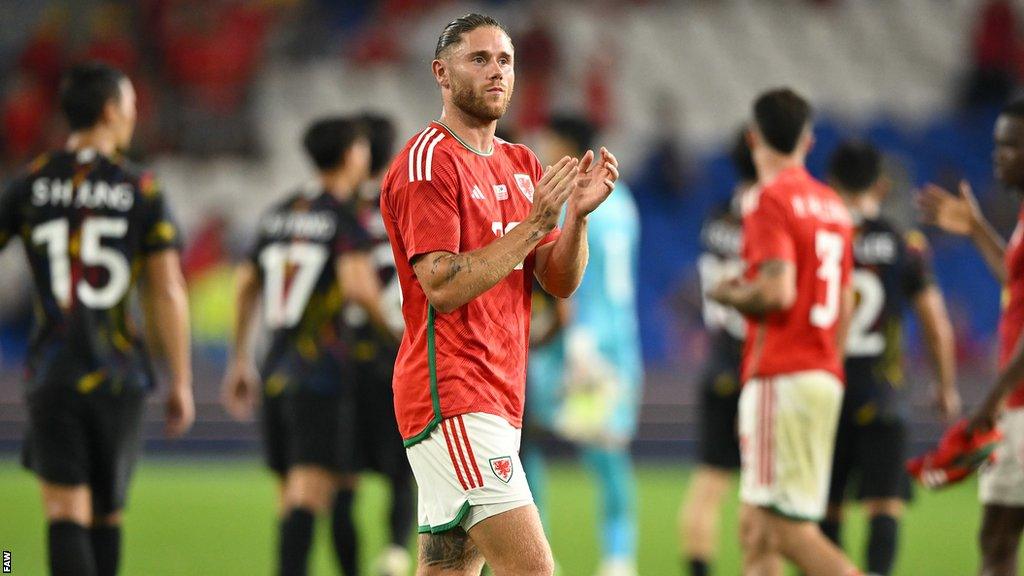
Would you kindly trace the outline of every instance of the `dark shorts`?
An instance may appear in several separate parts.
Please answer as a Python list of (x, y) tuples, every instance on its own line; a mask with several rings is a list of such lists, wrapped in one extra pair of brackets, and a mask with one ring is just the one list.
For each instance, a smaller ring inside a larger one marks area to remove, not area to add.
[(377, 361), (356, 364), (356, 393), (357, 417), (359, 436), (358, 443), (359, 461), (362, 467), (391, 477), (411, 475), (411, 471), (396, 420), (392, 385), (393, 363), (385, 361)]
[(261, 422), (266, 460), (269, 467), (280, 476), (284, 476), (291, 467), (299, 465), (317, 466), (338, 473), (352, 473), (358, 470), (356, 454), (356, 411), (353, 401), (345, 396), (323, 395), (302, 391), (271, 397), (264, 396), (261, 411)]
[(849, 497), (859, 500), (896, 498), (907, 501), (912, 495), (910, 479), (905, 470), (907, 436), (906, 425), (901, 419), (878, 419), (864, 424), (858, 423), (844, 411), (838, 425), (829, 495), (829, 502), (836, 505)]
[(145, 407), (145, 392), (137, 389), (116, 394), (101, 390), (84, 395), (69, 387), (48, 386), (34, 391), (27, 396), (28, 424), (22, 455), (22, 464), (47, 483), (71, 486), (86, 485), (90, 488), (94, 515), (105, 516), (125, 508), (128, 486), (141, 448), (141, 428)]
[(726, 470), (738, 470), (740, 466), (740, 453), (737, 428), (737, 416), (740, 387), (738, 367), (723, 366), (706, 371), (701, 383), (699, 411), (700, 426), (699, 461), (703, 465)]

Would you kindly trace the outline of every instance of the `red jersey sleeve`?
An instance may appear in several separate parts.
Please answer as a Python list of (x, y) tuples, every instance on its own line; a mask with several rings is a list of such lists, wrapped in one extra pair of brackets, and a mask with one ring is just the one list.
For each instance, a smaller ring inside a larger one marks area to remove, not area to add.
[[(416, 256), (437, 251), (458, 253), (461, 243), (461, 232), (458, 199), (458, 189), (457, 180), (450, 169), (445, 169), (435, 162), (430, 180), (419, 180), (407, 183), (398, 194), (393, 195), (392, 200), (393, 216), (404, 245), (406, 258), (410, 261)], [(448, 160), (439, 154), (434, 160)]]
[(749, 269), (756, 271), (763, 262), (774, 260), (780, 260), (796, 264), (795, 244), (790, 230), (788, 214), (781, 200), (771, 195), (761, 194), (756, 208), (746, 215), (743, 220), (744, 256)]

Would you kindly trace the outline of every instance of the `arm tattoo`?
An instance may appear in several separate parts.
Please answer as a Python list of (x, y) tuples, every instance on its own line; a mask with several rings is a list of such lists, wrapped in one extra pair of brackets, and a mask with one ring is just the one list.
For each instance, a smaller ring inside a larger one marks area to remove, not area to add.
[[(430, 275), (434, 276), (439, 273), (444, 272), (443, 284), (448, 285), (455, 281), (458, 276), (463, 273), (471, 274), (474, 267), (486, 269), (488, 265), (488, 260), (482, 257), (469, 254), (454, 254), (446, 253), (437, 255), (431, 263)], [(449, 268), (445, 271), (438, 268), (442, 263), (447, 263)]]
[(443, 262), (448, 262), (448, 269), (444, 279), (444, 284), (449, 284), (454, 281), (459, 274), (464, 270), (468, 273), (472, 273), (473, 263), (473, 257), (469, 255), (455, 254), (440, 254), (435, 257), (431, 264), (431, 276), (435, 275), (438, 271), (438, 266)]
[(435, 275), (438, 264), (447, 259), (455, 258), (453, 254), (438, 254), (434, 259), (431, 264), (431, 275)]
[(478, 560), (479, 552), (464, 530), (459, 527), (445, 532), (434, 534), (425, 534), (421, 536), (420, 557), (423, 564), (427, 566), (436, 566), (446, 570), (458, 570), (468, 568)]
[[(733, 307), (745, 314), (759, 316), (771, 312), (761, 287), (748, 283), (738, 289), (740, 294), (734, 299)], [(769, 279), (776, 280), (786, 272), (791, 263), (784, 260), (775, 259), (765, 261), (758, 266), (758, 274), (761, 279)]]
[[(463, 268), (463, 263), (456, 259), (450, 263), (448, 273), (445, 278), (445, 284), (449, 284), (454, 281), (456, 277)], [(467, 269), (471, 269), (470, 260), (467, 257), (466, 265)]]
[(433, 277), (437, 272), (438, 265), (445, 261), (449, 261), (449, 275), (451, 275), (451, 271), (456, 265), (457, 256), (454, 254), (439, 254), (432, 260), (430, 273)]

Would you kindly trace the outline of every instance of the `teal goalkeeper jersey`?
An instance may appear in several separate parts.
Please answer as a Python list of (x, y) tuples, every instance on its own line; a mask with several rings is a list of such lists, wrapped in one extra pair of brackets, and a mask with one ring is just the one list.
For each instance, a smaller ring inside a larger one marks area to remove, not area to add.
[(589, 218), (589, 263), (581, 284), (572, 299), (573, 312), (569, 327), (569, 335), (580, 332), (595, 345), (602, 358), (614, 367), (625, 385), (638, 385), (642, 378), (641, 348), (636, 305), (640, 229), (638, 212), (631, 192), (625, 183), (619, 182), (610, 196)]

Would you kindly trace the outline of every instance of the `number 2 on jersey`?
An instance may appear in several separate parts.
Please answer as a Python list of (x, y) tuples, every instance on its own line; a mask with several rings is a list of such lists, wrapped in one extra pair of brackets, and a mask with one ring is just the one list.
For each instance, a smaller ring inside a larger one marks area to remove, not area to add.
[(857, 305), (852, 316), (846, 343), (846, 352), (848, 356), (855, 357), (876, 356), (883, 353), (886, 347), (885, 336), (881, 333), (873, 330), (885, 305), (885, 290), (881, 280), (874, 272), (864, 269), (854, 270), (852, 278), (854, 289), (857, 295)]
[(328, 252), (325, 247), (317, 244), (299, 242), (290, 244), (279, 243), (266, 246), (259, 255), (259, 261), (264, 273), (264, 307), (267, 324), (272, 329), (289, 328), (298, 323), (319, 277), (328, 258)]
[(815, 235), (815, 244), (819, 265), (817, 272), (817, 278), (825, 282), (826, 287), (824, 303), (815, 303), (810, 310), (810, 322), (812, 326), (824, 329), (831, 328), (837, 320), (839, 313), (840, 287), (842, 272), (842, 261), (844, 253), (844, 246), (842, 234), (820, 230)]
[[(91, 217), (83, 219), (80, 230), (80, 246), (78, 257), (83, 266), (104, 268), (108, 274), (107, 284), (99, 289), (84, 279), (79, 280), (75, 288), (79, 302), (91, 309), (108, 309), (120, 302), (129, 288), (131, 275), (129, 265), (124, 255), (115, 249), (103, 246), (102, 239), (106, 238), (119, 239), (127, 235), (128, 223), (124, 218)], [(58, 303), (62, 308), (68, 308), (71, 302), (72, 288), (69, 227), (69, 219), (61, 218), (37, 226), (32, 233), (33, 244), (46, 246), (49, 264), (51, 288)]]

